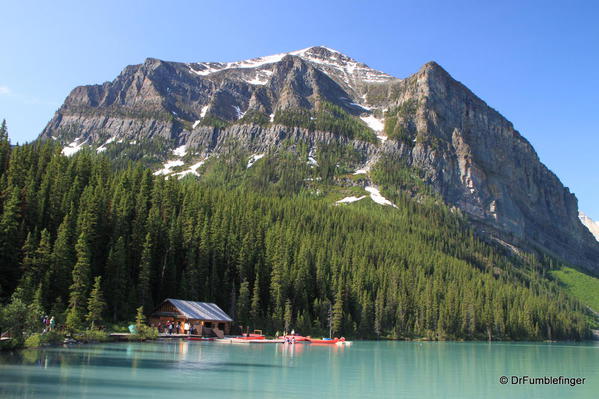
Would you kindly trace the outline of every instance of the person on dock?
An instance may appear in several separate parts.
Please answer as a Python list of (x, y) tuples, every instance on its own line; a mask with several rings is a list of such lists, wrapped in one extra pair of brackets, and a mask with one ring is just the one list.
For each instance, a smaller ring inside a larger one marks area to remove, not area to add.
[(184, 333), (187, 335), (189, 335), (190, 325), (188, 321), (187, 320), (184, 324)]

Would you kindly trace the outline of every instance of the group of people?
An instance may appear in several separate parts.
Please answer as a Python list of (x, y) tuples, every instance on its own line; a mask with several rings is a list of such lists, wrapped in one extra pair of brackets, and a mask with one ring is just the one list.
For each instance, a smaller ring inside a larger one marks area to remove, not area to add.
[(50, 317), (48, 315), (44, 315), (41, 319), (41, 324), (42, 322), (43, 329), (42, 333), (46, 333), (46, 332), (54, 330), (56, 326), (56, 322), (54, 316)]
[(289, 336), (285, 336), (285, 343), (291, 344), (295, 344), (296, 343), (296, 339), (295, 336), (293, 336), (290, 338)]
[(172, 323), (169, 319), (165, 324), (159, 323), (157, 327), (160, 334), (161, 333), (166, 333), (170, 335), (175, 334), (190, 334), (197, 335), (198, 333), (195, 325), (191, 325), (187, 320), (183, 323), (177, 321)]

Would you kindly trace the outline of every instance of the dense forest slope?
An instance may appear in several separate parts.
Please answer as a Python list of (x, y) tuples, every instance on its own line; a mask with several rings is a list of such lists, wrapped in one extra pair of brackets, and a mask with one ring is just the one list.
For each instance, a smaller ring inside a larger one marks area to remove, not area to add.
[(548, 253), (595, 274), (599, 273), (599, 244), (579, 220), (576, 198), (540, 160), (530, 143), (515, 130), (512, 124), (434, 62), (427, 63), (415, 74), (405, 79), (399, 79), (373, 69), (337, 51), (323, 47), (312, 48), (237, 62), (176, 63), (149, 58), (144, 63), (127, 67), (112, 82), (75, 88), (39, 137), (66, 145), (65, 153), (73, 153), (84, 147), (90, 147), (124, 164), (133, 158), (165, 174), (196, 174), (196, 169), (209, 158), (219, 156), (233, 141), (257, 156), (277, 150), (291, 139), (303, 142), (308, 149), (305, 159), (317, 153), (322, 145), (349, 145), (359, 153), (347, 165), (371, 178), (369, 167), (380, 158), (389, 156), (423, 172), (423, 181), (437, 192), (447, 204), (461, 209), (478, 230), (507, 247)]
[(236, 148), (211, 159), (202, 169), (203, 177), (165, 178), (134, 162), (118, 170), (106, 156), (85, 149), (70, 157), (61, 154), (61, 147), (48, 141), (10, 148), (4, 139), (0, 149), (0, 290), (4, 303), (17, 296), (26, 301), (39, 300), (45, 310), (59, 316), (66, 309), (84, 308), (95, 276), (100, 276), (108, 307), (107, 320), (129, 320), (139, 304), (149, 310), (166, 296), (216, 302), (242, 324), (271, 331), (291, 327), (305, 334), (324, 334), (328, 329), (328, 313), (331, 308), (333, 333), (361, 337), (501, 339), (580, 339), (590, 336), (585, 307), (559, 288), (548, 273), (554, 263), (531, 256), (511, 257), (476, 238), (460, 212), (444, 206), (437, 193), (429, 189), (408, 166), (398, 168), (398, 160), (382, 158), (372, 167), (372, 177), (382, 192), (372, 200), (384, 195), (394, 206), (385, 206), (365, 198), (348, 205), (333, 202), (362, 188), (327, 184), (327, 180), (360, 178), (352, 175), (341, 178), (328, 174), (325, 149), (317, 165), (308, 166), (294, 151), (266, 155), (248, 168), (250, 154)]

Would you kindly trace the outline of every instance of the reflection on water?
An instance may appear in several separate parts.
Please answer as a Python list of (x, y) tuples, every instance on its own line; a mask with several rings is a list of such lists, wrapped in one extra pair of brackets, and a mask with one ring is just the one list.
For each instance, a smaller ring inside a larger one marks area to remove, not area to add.
[[(423, 398), (529, 398), (594, 397), (599, 390), (599, 346), (592, 344), (438, 343), (384, 342), (356, 342), (353, 346), (294, 344), (265, 344), (233, 345), (204, 342), (173, 341), (169, 342), (86, 345), (23, 351), (0, 354), (0, 398), (21, 397), (66, 398), (93, 397), (160, 397), (195, 398), (203, 396), (230, 398), (275, 397), (279, 398), (315, 396), (321, 397), (366, 398), (404, 397)], [(514, 386), (498, 384), (501, 375), (586, 377), (588, 382), (579, 386)]]

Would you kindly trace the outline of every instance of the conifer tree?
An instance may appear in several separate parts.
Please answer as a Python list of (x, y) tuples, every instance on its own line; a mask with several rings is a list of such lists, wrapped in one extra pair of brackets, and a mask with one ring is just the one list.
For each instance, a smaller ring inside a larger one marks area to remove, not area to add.
[(42, 286), (43, 285), (39, 284), (36, 290), (32, 301), (27, 307), (28, 316), (27, 319), (27, 327), (29, 331), (34, 332), (40, 332), (43, 328), (42, 319), (45, 313), (42, 301), (43, 291)]
[(106, 305), (103, 296), (101, 285), (101, 277), (97, 276), (94, 281), (94, 284), (89, 297), (87, 306), (88, 312), (86, 316), (87, 321), (91, 323), (89, 328), (94, 329), (96, 325), (96, 322), (100, 322), (103, 320), (102, 316)]
[(10, 154), (10, 143), (9, 139), (8, 134), (7, 124), (5, 118), (0, 125), (0, 176), (4, 173), (8, 167), (8, 165)]
[(240, 325), (248, 326), (249, 320), (250, 300), (250, 296), (249, 281), (243, 281), (240, 285), (238, 298), (237, 299), (237, 308), (236, 306), (237, 314), (237, 319)]
[(149, 232), (146, 236), (142, 251), (139, 269), (138, 284), (139, 299), (137, 303), (147, 308), (152, 309), (151, 286), (151, 272), (152, 250), (152, 238)]
[(288, 298), (285, 303), (284, 314), (284, 330), (288, 333), (291, 327), (292, 317), (292, 306), (291, 302)]
[(75, 255), (73, 252), (73, 245), (74, 237), (72, 215), (69, 211), (58, 228), (57, 236), (53, 246), (52, 257), (52, 270), (50, 282), (51, 291), (56, 298), (58, 296), (64, 299), (68, 298), (68, 292), (72, 279), (72, 275), (71, 271), (75, 261)]
[(344, 318), (344, 314), (343, 307), (344, 309), (343, 296), (343, 291), (341, 287), (337, 291), (337, 293), (335, 297), (335, 301), (333, 306), (332, 313), (331, 327), (333, 335), (337, 335), (342, 333), (342, 329)]
[(117, 240), (113, 247), (110, 248), (106, 263), (106, 270), (105, 279), (106, 281), (105, 288), (109, 311), (112, 315), (112, 320), (117, 321), (120, 315), (127, 314), (127, 292), (129, 280), (127, 274), (126, 250), (123, 237), (121, 235)]
[(72, 276), (72, 285), (70, 286), (69, 305), (69, 309), (67, 314), (66, 325), (71, 331), (80, 329), (82, 326), (82, 320), (85, 314), (86, 303), (90, 282), (90, 259), (88, 243), (85, 233), (81, 233), (76, 245), (77, 261), (73, 267)]
[(136, 313), (136, 317), (135, 322), (137, 333), (140, 334), (143, 332), (146, 326), (146, 318), (144, 312), (144, 308), (145, 307), (141, 306), (137, 308)]
[(260, 274), (257, 274), (254, 283), (253, 292), (252, 290), (251, 306), (250, 313), (253, 324), (256, 325), (259, 321), (261, 304), (260, 297)]
[(18, 279), (19, 251), (20, 247), (19, 243), (20, 205), (20, 200), (17, 187), (12, 187), (8, 189), (8, 194), (3, 206), (3, 210), (0, 219), (0, 286), (5, 292), (10, 293), (14, 291)]

